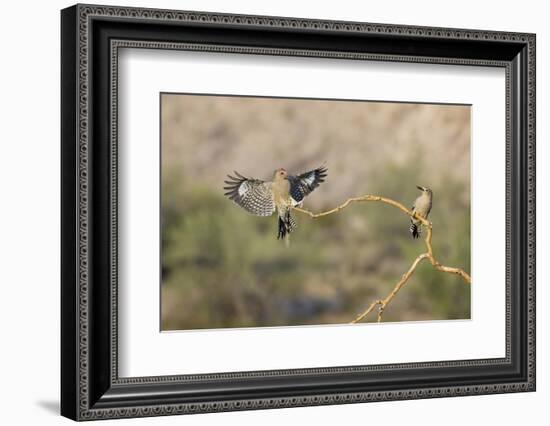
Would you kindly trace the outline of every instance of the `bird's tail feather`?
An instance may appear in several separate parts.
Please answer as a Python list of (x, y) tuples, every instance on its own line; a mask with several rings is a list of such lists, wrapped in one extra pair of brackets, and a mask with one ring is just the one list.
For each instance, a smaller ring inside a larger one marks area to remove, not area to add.
[(419, 238), (421, 232), (420, 228), (417, 224), (413, 223), (411, 223), (409, 230), (413, 238)]
[(284, 239), (288, 247), (289, 241), (289, 234), (297, 228), (297, 224), (294, 219), (291, 215), (289, 209), (283, 217), (279, 216), (278, 225), (278, 234), (277, 239)]

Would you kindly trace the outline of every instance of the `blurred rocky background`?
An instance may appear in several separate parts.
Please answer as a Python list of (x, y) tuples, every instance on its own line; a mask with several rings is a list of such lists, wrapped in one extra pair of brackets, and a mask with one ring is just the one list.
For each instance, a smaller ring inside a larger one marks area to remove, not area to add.
[[(409, 219), (394, 207), (376, 203), (355, 204), (337, 214), (314, 220), (295, 212), (299, 228), (292, 234), (290, 248), (277, 239), (277, 217), (263, 218), (250, 215), (223, 196), (224, 178), (235, 170), (246, 176), (270, 180), (274, 169), (283, 167), (292, 173), (304, 172), (327, 162), (328, 179), (305, 200), (304, 208), (319, 211), (332, 208), (353, 196), (377, 194), (392, 198), (410, 207), (419, 193), (415, 185), (430, 186), (434, 193), (434, 204), (430, 217), (434, 227), (433, 245), (436, 257), (444, 264), (470, 270), (470, 107), (464, 106), (372, 102), (308, 100), (162, 94), (161, 101), (162, 193), (161, 198), (162, 244), (161, 324), (162, 330), (348, 323), (374, 300), (385, 297), (414, 260), (425, 248), (423, 240), (413, 240), (408, 231)], [(470, 317), (470, 288), (458, 277), (433, 270), (428, 263), (423, 263), (385, 312), (384, 321), (465, 319)]]

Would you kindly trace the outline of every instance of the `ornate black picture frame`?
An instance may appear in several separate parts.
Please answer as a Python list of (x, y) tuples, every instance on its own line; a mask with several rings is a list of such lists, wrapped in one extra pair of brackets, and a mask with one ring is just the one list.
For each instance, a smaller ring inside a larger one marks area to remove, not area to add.
[[(61, 414), (75, 420), (84, 420), (362, 402), (527, 391), (535, 391), (535, 34), (345, 22), (83, 5), (76, 5), (61, 12), (62, 84), (62, 183), (61, 371)], [(506, 206), (506, 353), (505, 358), (402, 364), (375, 365), (173, 376), (122, 378), (118, 377), (117, 329), (117, 57), (119, 48), (173, 49), (366, 60), (503, 67), (506, 73)]]

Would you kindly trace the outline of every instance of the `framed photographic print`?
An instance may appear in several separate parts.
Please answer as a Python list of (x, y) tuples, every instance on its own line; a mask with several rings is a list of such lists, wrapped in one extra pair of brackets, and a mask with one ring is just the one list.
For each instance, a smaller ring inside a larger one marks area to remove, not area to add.
[(83, 5), (62, 10), (62, 331), (62, 414), (75, 420), (131, 417), (527, 391), (535, 389), (535, 35), (487, 31)]

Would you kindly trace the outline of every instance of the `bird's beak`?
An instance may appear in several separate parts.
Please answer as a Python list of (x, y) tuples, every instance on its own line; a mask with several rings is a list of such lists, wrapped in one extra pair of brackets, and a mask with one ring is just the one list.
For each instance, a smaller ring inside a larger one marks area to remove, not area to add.
[(425, 191), (425, 188), (418, 185), (416, 186), (419, 190), (424, 191)]

